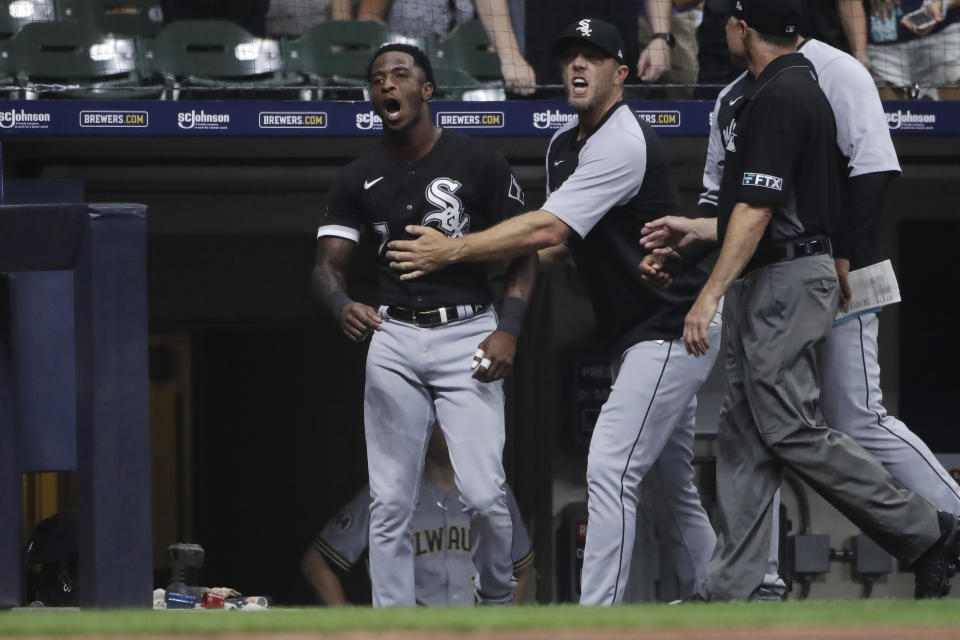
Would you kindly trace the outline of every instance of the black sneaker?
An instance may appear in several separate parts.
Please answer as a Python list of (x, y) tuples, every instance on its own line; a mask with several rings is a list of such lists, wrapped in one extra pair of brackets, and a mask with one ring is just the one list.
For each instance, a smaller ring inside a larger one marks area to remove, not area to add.
[(914, 566), (915, 582), (915, 598), (920, 599), (944, 597), (950, 590), (950, 577), (954, 575), (960, 562), (960, 516), (939, 512), (942, 534), (940, 539), (916, 561)]

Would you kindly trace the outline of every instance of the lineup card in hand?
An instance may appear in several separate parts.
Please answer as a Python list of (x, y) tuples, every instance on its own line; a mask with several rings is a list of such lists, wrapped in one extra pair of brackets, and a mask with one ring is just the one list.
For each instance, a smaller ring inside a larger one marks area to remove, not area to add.
[(849, 272), (848, 279), (852, 295), (850, 303), (845, 311), (838, 311), (837, 320), (868, 310), (900, 302), (901, 298), (898, 283), (890, 259), (882, 262)]

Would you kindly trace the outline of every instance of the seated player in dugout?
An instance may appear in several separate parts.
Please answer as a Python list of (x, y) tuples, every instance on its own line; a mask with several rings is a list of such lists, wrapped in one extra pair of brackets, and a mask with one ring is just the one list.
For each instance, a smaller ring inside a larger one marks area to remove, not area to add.
[[(412, 524), (416, 602), (428, 606), (473, 605), (473, 576), (476, 572), (471, 559), (470, 517), (465, 513), (454, 479), (454, 475), (442, 430), (435, 427), (430, 439)], [(348, 603), (340, 579), (331, 565), (345, 571), (351, 571), (364, 554), (369, 543), (369, 488), (365, 485), (323, 528), (313, 539), (303, 556), (301, 567), (304, 575), (311, 585), (319, 601), (330, 607)], [(533, 574), (533, 549), (512, 491), (507, 486), (507, 503), (513, 522), (512, 555), (517, 583), (514, 600), (521, 601)]]

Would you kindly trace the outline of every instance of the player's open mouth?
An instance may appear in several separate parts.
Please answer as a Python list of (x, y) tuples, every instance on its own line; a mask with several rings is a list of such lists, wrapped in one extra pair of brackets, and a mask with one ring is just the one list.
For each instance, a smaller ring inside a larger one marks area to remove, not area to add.
[(572, 94), (580, 96), (586, 94), (588, 86), (587, 80), (581, 77), (574, 77), (571, 83), (572, 87)]
[(392, 98), (386, 98), (383, 103), (383, 108), (388, 120), (392, 122), (396, 121), (400, 118), (400, 114), (402, 106), (398, 99), (390, 97)]

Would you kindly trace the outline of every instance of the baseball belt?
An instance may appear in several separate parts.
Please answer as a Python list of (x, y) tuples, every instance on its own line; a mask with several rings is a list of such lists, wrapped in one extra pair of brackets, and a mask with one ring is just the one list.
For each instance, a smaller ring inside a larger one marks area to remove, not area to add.
[(394, 306), (387, 307), (387, 314), (392, 318), (400, 321), (409, 323), (421, 328), (431, 328), (474, 316), (486, 309), (490, 305), (480, 304), (447, 306), (423, 310), (416, 310), (404, 307)]
[(770, 264), (792, 260), (798, 258), (826, 254), (832, 255), (832, 247), (829, 237), (822, 235), (817, 235), (803, 238), (798, 238), (780, 242), (761, 245), (743, 270), (743, 276), (756, 269)]

